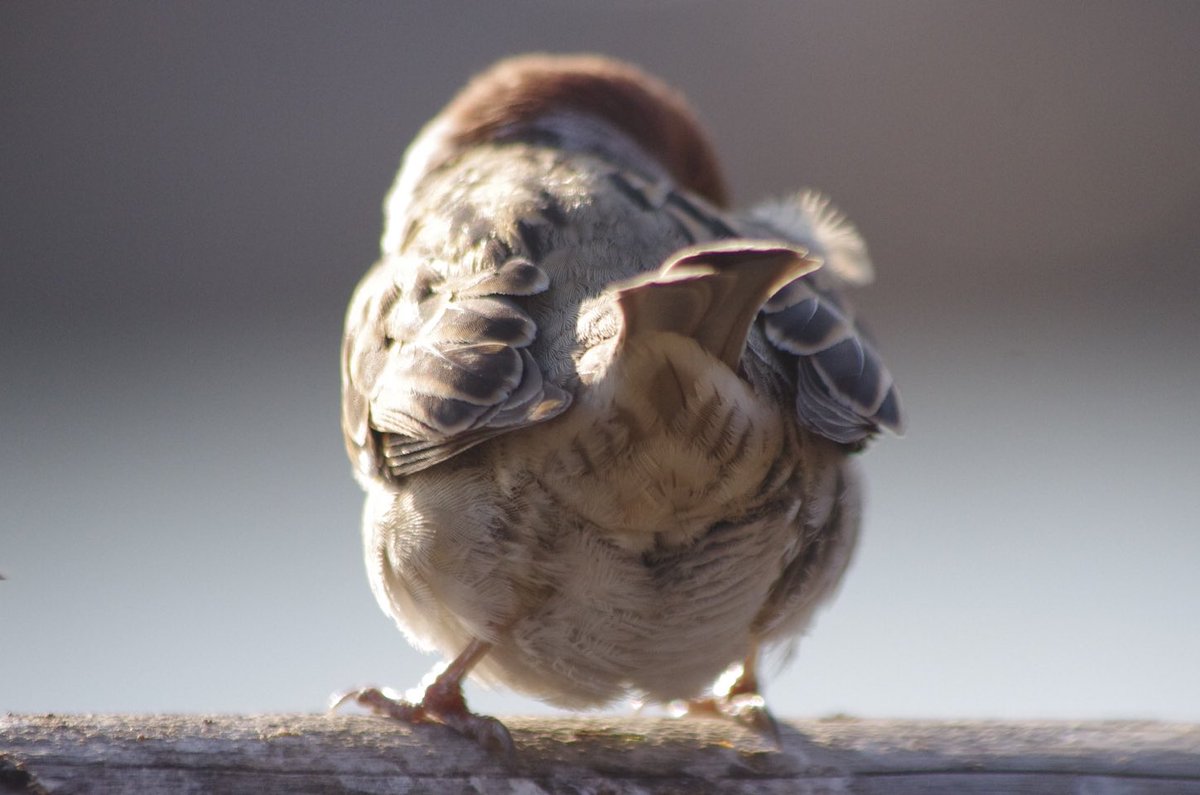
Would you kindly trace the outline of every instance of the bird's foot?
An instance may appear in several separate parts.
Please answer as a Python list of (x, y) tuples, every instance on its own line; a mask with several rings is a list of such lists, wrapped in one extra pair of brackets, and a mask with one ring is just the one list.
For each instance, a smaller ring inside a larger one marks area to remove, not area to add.
[(515, 756), (515, 747), (510, 733), (502, 723), (494, 718), (473, 713), (468, 710), (462, 691), (462, 683), (468, 672), (491, 649), (491, 643), (474, 639), (456, 658), (443, 668), (434, 669), (440, 671), (424, 691), (423, 699), (416, 703), (392, 697), (377, 688), (365, 688), (349, 691), (334, 699), (330, 710), (335, 710), (346, 703), (353, 702), (379, 715), (413, 725), (423, 723), (440, 723), (479, 743), (487, 750), (501, 753), (511, 761)]
[(440, 723), (477, 742), (488, 751), (497, 752), (511, 759), (515, 754), (515, 747), (510, 733), (498, 719), (469, 712), (458, 682), (448, 683), (439, 679), (427, 688), (421, 701), (415, 703), (389, 696), (380, 689), (371, 687), (348, 691), (336, 698), (331, 707), (333, 711), (344, 705), (353, 702), (377, 715), (412, 725), (427, 723)]
[(729, 718), (769, 739), (778, 747), (782, 747), (782, 740), (778, 724), (765, 705), (765, 700), (760, 691), (755, 664), (755, 659), (752, 654), (744, 664), (731, 666), (729, 670), (719, 678), (713, 689), (713, 696), (684, 701), (682, 713), (688, 715), (713, 716)]
[(771, 740), (777, 746), (781, 746), (782, 742), (778, 724), (766, 706), (762, 695), (756, 692), (734, 694), (694, 699), (685, 702), (684, 714), (691, 716), (721, 717), (731, 719), (740, 724)]

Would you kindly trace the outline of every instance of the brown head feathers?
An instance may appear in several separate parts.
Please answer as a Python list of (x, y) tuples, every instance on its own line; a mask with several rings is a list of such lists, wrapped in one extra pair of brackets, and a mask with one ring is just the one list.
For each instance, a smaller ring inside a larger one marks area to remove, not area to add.
[(721, 207), (727, 204), (727, 191), (714, 151), (687, 102), (666, 84), (628, 64), (595, 55), (557, 55), (535, 54), (505, 59), (473, 79), (448, 105), (442, 115), (452, 150), (506, 137), (550, 114), (568, 111), (597, 117), (629, 136), (656, 159), (680, 185)]

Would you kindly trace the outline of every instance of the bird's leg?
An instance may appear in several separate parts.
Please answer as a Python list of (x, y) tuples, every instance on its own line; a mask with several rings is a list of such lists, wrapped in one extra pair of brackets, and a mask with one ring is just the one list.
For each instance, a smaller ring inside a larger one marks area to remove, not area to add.
[(420, 702), (414, 703), (388, 696), (382, 690), (373, 687), (350, 691), (337, 698), (331, 709), (352, 701), (379, 715), (412, 724), (421, 723), (441, 723), (478, 742), (486, 748), (511, 756), (515, 751), (511, 735), (501, 722), (491, 717), (476, 714), (469, 711), (462, 693), (462, 682), (471, 669), (491, 648), (491, 643), (474, 639), (436, 678), (426, 689)]
[[(713, 696), (687, 701), (685, 715), (716, 715), (730, 718), (773, 740), (777, 746), (782, 744), (778, 725), (766, 706), (760, 690), (757, 674), (757, 649), (748, 654), (742, 665), (733, 667), (719, 679), (713, 690)], [(737, 677), (726, 686), (723, 681), (730, 675)]]

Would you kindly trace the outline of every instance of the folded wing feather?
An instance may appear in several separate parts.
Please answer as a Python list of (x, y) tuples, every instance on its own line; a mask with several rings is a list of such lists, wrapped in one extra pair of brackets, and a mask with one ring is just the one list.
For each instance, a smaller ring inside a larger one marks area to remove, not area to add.
[[(343, 361), (343, 427), (347, 444), (362, 476), (403, 477), (445, 460), (501, 432), (546, 420), (566, 410), (571, 396), (545, 380), (526, 348), (537, 334), (533, 319), (508, 296), (533, 295), (547, 290), (548, 278), (541, 269), (524, 259), (512, 259), (497, 270), (447, 282), (430, 272), (413, 279), (413, 271), (428, 267), (399, 257), (383, 260), (364, 281), (351, 304)], [(420, 284), (406, 295), (400, 284)]]

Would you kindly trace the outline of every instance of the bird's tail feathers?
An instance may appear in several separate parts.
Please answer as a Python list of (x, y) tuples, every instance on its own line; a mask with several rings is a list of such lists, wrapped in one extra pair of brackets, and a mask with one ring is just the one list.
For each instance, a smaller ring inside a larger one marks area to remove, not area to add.
[(820, 267), (820, 262), (809, 257), (806, 251), (782, 242), (738, 239), (713, 242), (680, 250), (666, 261), (660, 270), (617, 287), (617, 297), (624, 321), (622, 345), (658, 333), (673, 333), (693, 339), (701, 348), (736, 372), (754, 319), (767, 300), (786, 284)]

